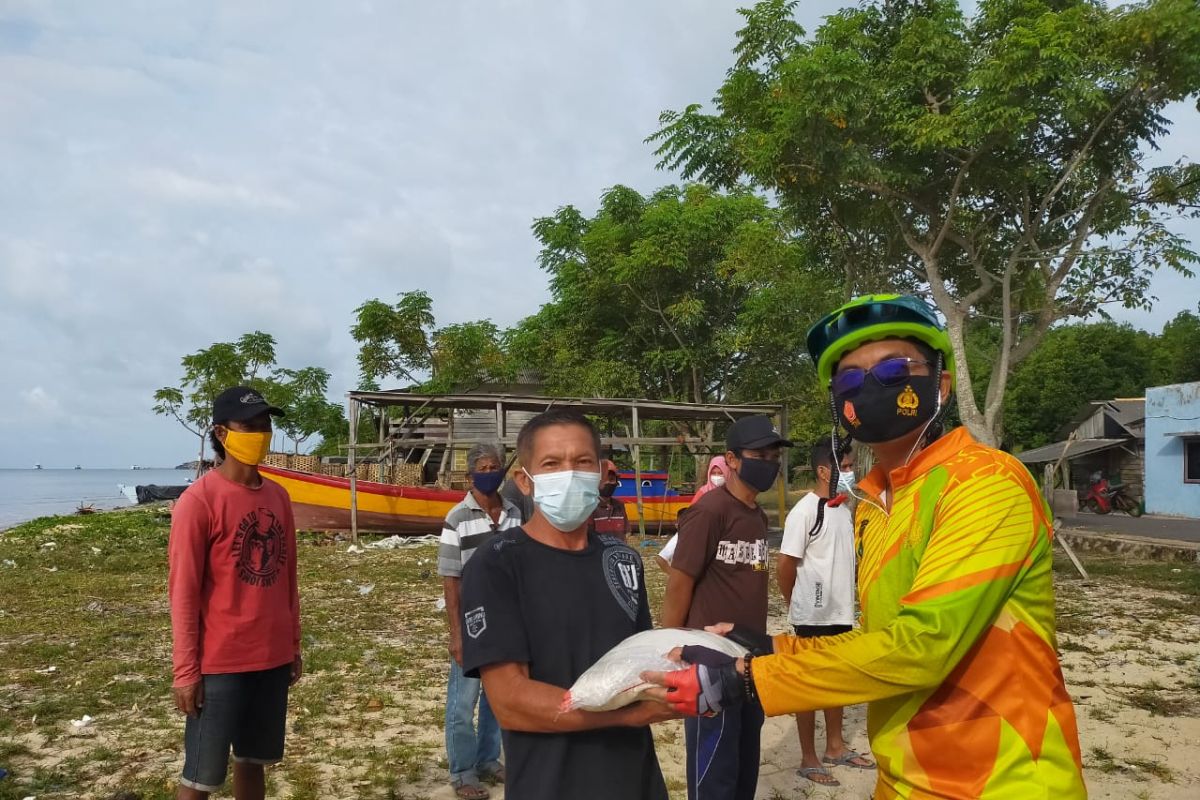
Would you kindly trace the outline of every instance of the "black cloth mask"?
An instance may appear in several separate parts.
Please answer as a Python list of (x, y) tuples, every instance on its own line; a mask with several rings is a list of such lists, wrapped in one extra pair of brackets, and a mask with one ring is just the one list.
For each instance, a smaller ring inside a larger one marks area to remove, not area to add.
[(848, 399), (835, 398), (839, 419), (855, 440), (868, 444), (889, 442), (900, 438), (929, 422), (937, 411), (940, 379), (935, 375), (915, 375), (894, 386), (886, 386), (869, 376), (857, 394)]
[(618, 484), (612, 483), (601, 484), (598, 491), (601, 498), (611, 498), (614, 494)]
[(761, 493), (768, 490), (774, 484), (780, 469), (780, 462), (754, 458), (742, 457), (738, 473), (739, 478), (750, 487)]

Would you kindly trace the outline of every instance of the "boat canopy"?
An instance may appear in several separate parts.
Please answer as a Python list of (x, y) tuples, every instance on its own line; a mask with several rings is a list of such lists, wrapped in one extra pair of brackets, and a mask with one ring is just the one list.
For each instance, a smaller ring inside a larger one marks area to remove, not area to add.
[[(429, 446), (431, 441), (415, 429), (421, 414), (426, 418), (439, 411), (450, 411), (444, 437), (439, 437), (436, 443), (444, 446), (443, 465), (452, 458), (455, 447), (463, 449), (479, 443), (496, 444), (508, 451), (515, 449), (519, 425), (508, 424), (554, 408), (569, 408), (584, 414), (622, 422), (628, 435), (620, 436), (601, 433), (602, 443), (615, 447), (627, 447), (631, 452), (634, 468), (639, 531), (645, 536), (645, 523), (641, 487), (641, 446), (687, 446), (700, 450), (724, 449), (724, 441), (712, 438), (712, 426), (707, 426), (708, 435), (642, 436), (642, 424), (648, 421), (703, 422), (725, 422), (752, 415), (765, 415), (773, 418), (782, 436), (787, 438), (787, 410), (782, 404), (768, 402), (751, 404), (694, 403), (628, 398), (581, 398), (480, 392), (465, 394), (425, 394), (402, 390), (384, 391), (352, 391), (347, 394), (349, 427), (348, 472), (351, 482), (351, 530), (357, 541), (357, 498), (355, 464), (360, 450), (394, 453), (396, 448)], [(406, 422), (399, 436), (389, 436), (381, 424), (378, 443), (357, 442), (359, 417), (364, 406), (378, 408), (403, 408)], [(495, 435), (481, 435), (468, 431), (455, 435), (455, 411), (494, 412)], [(785, 447), (779, 487), (780, 520), (785, 514), (788, 468)]]

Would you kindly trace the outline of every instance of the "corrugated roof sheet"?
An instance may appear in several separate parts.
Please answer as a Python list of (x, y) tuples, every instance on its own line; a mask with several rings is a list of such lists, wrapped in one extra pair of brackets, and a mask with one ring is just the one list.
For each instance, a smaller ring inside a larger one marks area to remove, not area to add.
[[(1133, 440), (1123, 439), (1086, 439), (1073, 441), (1067, 454), (1069, 460), (1086, 454), (1098, 452), (1128, 443)], [(1056, 461), (1061, 457), (1067, 442), (1062, 441), (1016, 454), (1016, 458), (1026, 464), (1035, 464)]]

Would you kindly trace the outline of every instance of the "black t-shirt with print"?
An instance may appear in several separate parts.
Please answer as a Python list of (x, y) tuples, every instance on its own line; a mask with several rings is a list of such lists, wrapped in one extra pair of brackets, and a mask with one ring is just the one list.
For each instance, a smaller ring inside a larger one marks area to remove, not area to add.
[[(590, 535), (585, 550), (567, 551), (543, 545), (518, 528), (500, 532), (476, 551), (464, 570), (462, 589), (464, 673), (478, 678), (480, 667), (503, 662), (527, 663), (531, 679), (566, 688), (611, 648), (634, 633), (652, 628), (641, 559), (637, 552), (613, 537)], [(631, 800), (666, 800), (667, 794), (649, 728), (621, 727), (553, 734), (503, 730), (506, 771), (505, 796), (522, 800), (577, 800), (623, 798)]]

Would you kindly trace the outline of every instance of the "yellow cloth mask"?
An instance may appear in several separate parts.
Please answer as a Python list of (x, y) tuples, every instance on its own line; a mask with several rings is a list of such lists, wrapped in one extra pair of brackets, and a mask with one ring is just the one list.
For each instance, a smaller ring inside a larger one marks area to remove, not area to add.
[(243, 464), (255, 466), (261, 463), (270, 450), (272, 431), (260, 432), (245, 432), (228, 429), (223, 444), (227, 454)]

